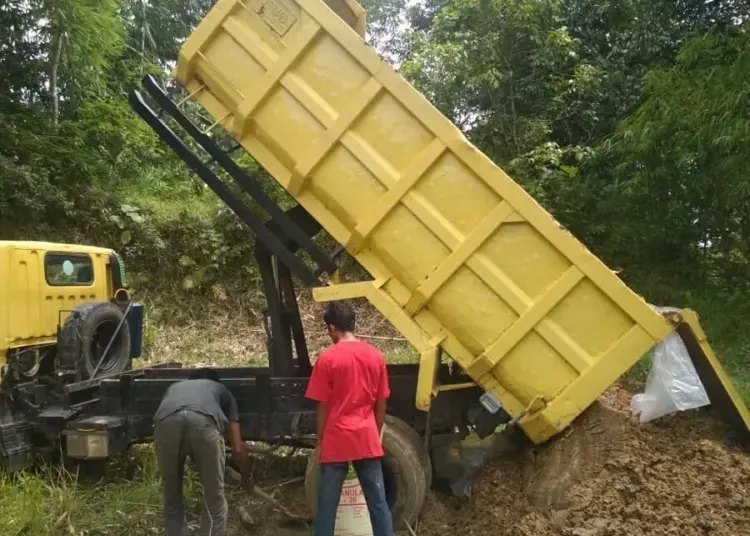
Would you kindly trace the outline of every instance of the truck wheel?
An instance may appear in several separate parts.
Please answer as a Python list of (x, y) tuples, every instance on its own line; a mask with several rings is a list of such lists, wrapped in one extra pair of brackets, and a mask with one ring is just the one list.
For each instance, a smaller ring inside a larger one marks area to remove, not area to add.
[(427, 488), (431, 489), (433, 478), (433, 469), (430, 456), (425, 447), (424, 440), (415, 429), (404, 421), (390, 415), (386, 415), (385, 422), (388, 427), (395, 428), (399, 430), (403, 437), (409, 440), (413, 447), (420, 457), (420, 461), (425, 472)]
[[(57, 360), (59, 366), (69, 369), (76, 369), (84, 380), (91, 378), (96, 367), (122, 319), (125, 314), (115, 305), (109, 302), (86, 303), (76, 308), (67, 318), (59, 336)], [(130, 367), (130, 332), (127, 320), (122, 325), (96, 375), (124, 372)]]
[[(390, 426), (386, 424), (383, 439), (385, 454), (383, 462), (386, 497), (392, 515), (395, 530), (400, 530), (406, 522), (412, 523), (416, 521), (424, 503), (428, 487), (420, 452), (400, 426)], [(308, 461), (305, 480), (306, 496), (310, 510), (314, 517), (317, 506), (319, 469), (317, 461), (317, 452), (313, 452)], [(402, 422), (404, 426), (409, 426)]]

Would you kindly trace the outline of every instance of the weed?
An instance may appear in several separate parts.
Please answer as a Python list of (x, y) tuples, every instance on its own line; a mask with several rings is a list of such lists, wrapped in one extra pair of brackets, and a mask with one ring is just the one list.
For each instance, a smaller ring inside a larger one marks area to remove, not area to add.
[[(70, 471), (56, 465), (42, 465), (30, 471), (9, 475), (0, 475), (0, 534), (11, 536), (30, 534), (37, 536), (67, 535), (84, 536), (130, 536), (134, 534), (154, 534), (160, 524), (161, 508), (161, 488), (152, 448), (135, 448), (130, 455), (129, 465), (136, 464), (139, 468), (134, 478), (123, 479), (121, 469), (115, 461), (112, 466), (116, 474), (115, 478), (94, 483), (87, 482), (78, 471)], [(191, 513), (198, 506), (195, 497), (196, 486), (193, 478), (188, 480), (186, 495)]]

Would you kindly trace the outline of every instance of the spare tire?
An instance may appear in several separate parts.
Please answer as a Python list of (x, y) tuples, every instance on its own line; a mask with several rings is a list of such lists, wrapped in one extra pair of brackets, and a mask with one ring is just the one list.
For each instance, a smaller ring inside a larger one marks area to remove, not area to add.
[(97, 376), (107, 374), (124, 372), (131, 366), (129, 322), (123, 322), (116, 336), (114, 335), (124, 316), (119, 307), (109, 302), (97, 302), (80, 305), (67, 317), (58, 339), (57, 363), (60, 368), (76, 370), (82, 380), (90, 379), (110, 341), (115, 336), (109, 349), (97, 372)]
[[(405, 431), (406, 423), (400, 421), (398, 426), (385, 425), (383, 437), (384, 456), (383, 463), (386, 498), (391, 511), (395, 531), (403, 528), (405, 522), (412, 524), (416, 521), (421, 511), (428, 489), (422, 454), (413, 441)], [(305, 483), (307, 502), (313, 517), (317, 507), (319, 468), (317, 460), (317, 452), (313, 452), (309, 458), (306, 472)], [(387, 423), (394, 418), (389, 417)]]

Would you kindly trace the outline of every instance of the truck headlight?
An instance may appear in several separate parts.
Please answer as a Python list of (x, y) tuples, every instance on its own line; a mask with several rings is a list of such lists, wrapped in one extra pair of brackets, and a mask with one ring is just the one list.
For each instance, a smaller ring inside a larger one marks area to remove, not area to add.
[(107, 431), (90, 431), (69, 430), (65, 432), (66, 438), (66, 449), (68, 456), (73, 458), (88, 459), (94, 459), (107, 458), (109, 455), (109, 439)]

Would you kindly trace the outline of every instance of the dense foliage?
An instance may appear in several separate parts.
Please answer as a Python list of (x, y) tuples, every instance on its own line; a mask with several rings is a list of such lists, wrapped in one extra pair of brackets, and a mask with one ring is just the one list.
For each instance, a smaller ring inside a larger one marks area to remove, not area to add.
[[(697, 306), (736, 355), (750, 352), (750, 343), (743, 343), (742, 321), (750, 320), (750, 46), (750, 0), (422, 0), (368, 0), (370, 41), (473, 140), (624, 278), (653, 301)], [(80, 240), (119, 247), (142, 275), (141, 290), (160, 288), (205, 296), (217, 293), (217, 284), (240, 290), (254, 287), (251, 238), (129, 110), (126, 93), (147, 72), (163, 75), (175, 59), (179, 46), (210, 6), (212, 0), (6, 0), (0, 4), (0, 220), (3, 238)]]
[(159, 144), (148, 126), (131, 112), (126, 95), (147, 72), (163, 76), (166, 66), (175, 59), (180, 45), (210, 6), (211, 0), (167, 0), (154, 3), (138, 0), (12, 0), (0, 5), (0, 27), (9, 29), (0, 34), (0, 76), (6, 83), (0, 90), (0, 215), (4, 237), (90, 242), (120, 249), (136, 271), (141, 289), (212, 291), (212, 285), (222, 280), (247, 286), (254, 273), (246, 269), (252, 248), (246, 232), (188, 172), (182, 163), (165, 147)]

